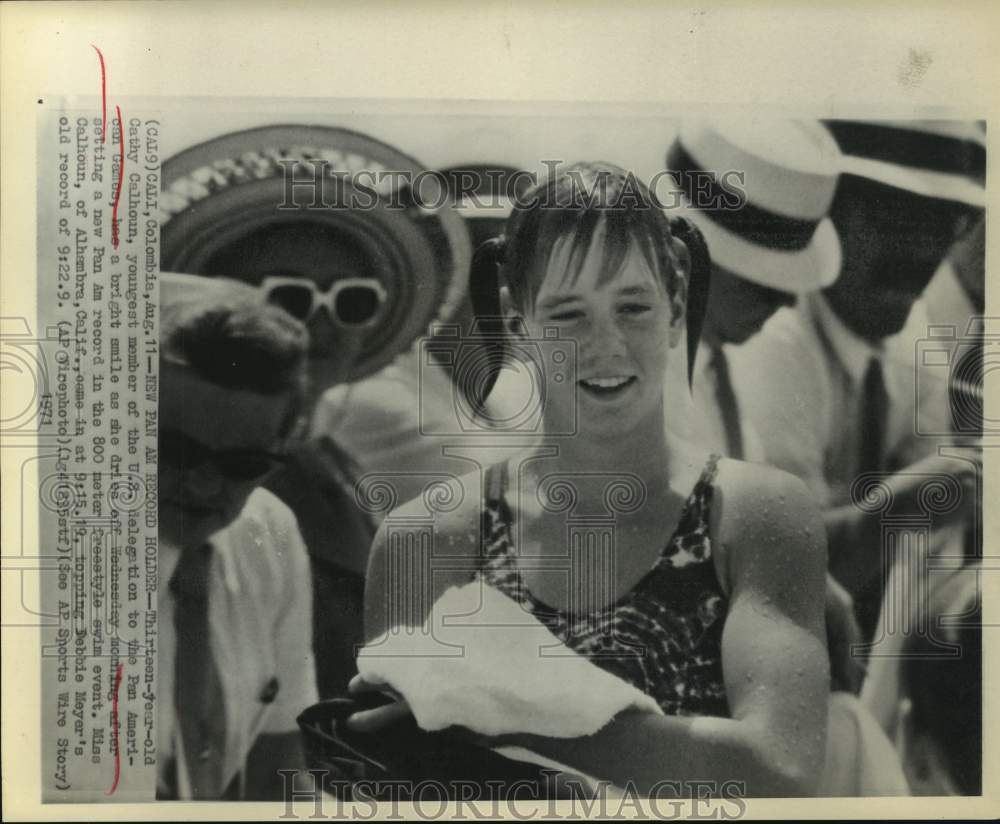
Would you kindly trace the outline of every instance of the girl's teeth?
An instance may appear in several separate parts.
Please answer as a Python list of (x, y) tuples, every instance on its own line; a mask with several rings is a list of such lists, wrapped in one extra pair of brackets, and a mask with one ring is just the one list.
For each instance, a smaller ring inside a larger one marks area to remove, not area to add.
[(601, 388), (615, 388), (624, 384), (629, 380), (625, 377), (618, 377), (616, 378), (591, 379), (584, 382)]

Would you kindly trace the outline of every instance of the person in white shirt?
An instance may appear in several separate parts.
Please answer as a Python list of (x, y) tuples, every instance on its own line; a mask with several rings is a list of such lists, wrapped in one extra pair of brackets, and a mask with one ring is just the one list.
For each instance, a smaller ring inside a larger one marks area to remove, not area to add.
[[(728, 457), (757, 461), (765, 459), (758, 436), (740, 412), (730, 373), (729, 351), (755, 336), (779, 307), (795, 305), (797, 297), (830, 285), (838, 275), (841, 260), (840, 243), (827, 215), (836, 189), (839, 149), (830, 134), (817, 120), (685, 121), (668, 151), (666, 163), (678, 185), (677, 196), (683, 211), (705, 235), (712, 261), (708, 293), (698, 300), (703, 284), (690, 284), (688, 325), (698, 338), (698, 303), (705, 303), (689, 394), (677, 391), (685, 382), (679, 358), (667, 383), (666, 426)], [(727, 177), (733, 169), (742, 172), (739, 178)]]
[(291, 511), (259, 484), (284, 460), (283, 450), (302, 414), (305, 399), (306, 329), (280, 309), (262, 304), (254, 290), (237, 283), (202, 280), (199, 288), (163, 289), (159, 439), (158, 672), (158, 797), (181, 799), (281, 798), (284, 782), (279, 770), (300, 770), (305, 764), (295, 716), (317, 699), (312, 647), (312, 592), (308, 556)]
[(952, 244), (983, 208), (984, 194), (977, 169), (985, 160), (981, 132), (971, 123), (936, 121), (878, 122), (832, 121), (828, 125), (843, 151), (841, 177), (830, 213), (843, 245), (843, 267), (835, 284), (776, 314), (760, 334), (733, 354), (733, 373), (741, 406), (761, 437), (768, 461), (801, 477), (824, 505), (832, 572), (855, 597), (863, 629), (872, 638), (882, 596), (882, 507), (860, 505), (868, 480), (877, 480), (896, 513), (923, 513), (928, 478), (946, 475), (962, 485), (956, 506), (936, 515), (935, 526), (970, 518), (975, 504), (975, 464), (939, 454), (940, 436), (948, 432), (947, 378), (919, 363), (912, 341), (922, 336), (904, 329), (909, 319), (917, 324), (922, 314), (910, 312)]

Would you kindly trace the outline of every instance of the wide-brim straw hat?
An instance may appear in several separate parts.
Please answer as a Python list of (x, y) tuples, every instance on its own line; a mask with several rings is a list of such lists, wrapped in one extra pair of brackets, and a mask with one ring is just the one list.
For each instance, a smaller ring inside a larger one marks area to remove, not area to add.
[[(186, 149), (164, 161), (161, 212), (161, 267), (165, 270), (200, 275), (232, 277), (257, 286), (268, 274), (292, 275), (314, 280), (371, 277), (380, 281), (387, 295), (379, 321), (366, 328), (358, 356), (346, 366), (347, 380), (359, 380), (381, 369), (425, 334), (431, 321), (450, 321), (466, 300), (468, 272), (472, 248), (466, 224), (448, 196), (423, 204), (407, 184), (429, 174), (424, 165), (397, 148), (365, 134), (341, 128), (294, 124), (280, 124), (225, 134)], [(286, 208), (289, 168), (295, 180), (323, 179), (324, 186), (313, 204), (308, 186), (292, 190), (299, 208)]]

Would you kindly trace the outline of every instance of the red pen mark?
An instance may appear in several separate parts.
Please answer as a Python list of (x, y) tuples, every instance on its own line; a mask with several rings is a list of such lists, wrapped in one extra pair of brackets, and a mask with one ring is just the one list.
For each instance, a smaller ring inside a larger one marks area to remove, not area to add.
[(116, 670), (114, 688), (112, 707), (112, 734), (115, 760), (114, 779), (110, 789), (105, 791), (105, 795), (111, 795), (115, 793), (119, 783), (121, 768), (121, 757), (119, 745), (119, 714), (118, 709), (120, 685), (122, 680), (123, 672), (123, 663), (119, 663)]
[(112, 244), (114, 249), (117, 249), (119, 245), (119, 236), (117, 215), (124, 173), (124, 163), (125, 159), (123, 127), (122, 118), (120, 107), (116, 105), (116, 110), (119, 132), (120, 161), (119, 168), (119, 173), (113, 202), (112, 221)]
[(97, 53), (100, 61), (101, 73), (102, 109), (102, 143), (106, 143), (106, 129), (107, 115), (106, 92), (106, 69), (104, 57), (100, 49), (91, 43)]

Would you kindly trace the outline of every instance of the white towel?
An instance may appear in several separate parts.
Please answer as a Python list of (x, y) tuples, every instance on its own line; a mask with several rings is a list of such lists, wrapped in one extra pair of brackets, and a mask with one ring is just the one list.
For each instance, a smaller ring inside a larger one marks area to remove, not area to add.
[(368, 682), (388, 684), (406, 698), (420, 728), (430, 731), (458, 725), (487, 736), (527, 732), (549, 737), (571, 738), (593, 734), (627, 708), (663, 714), (655, 700), (566, 647), (539, 620), (506, 595), (479, 580), (463, 586), (450, 588), (438, 599), (422, 629), (397, 627), (362, 649), (358, 657), (359, 671)]

